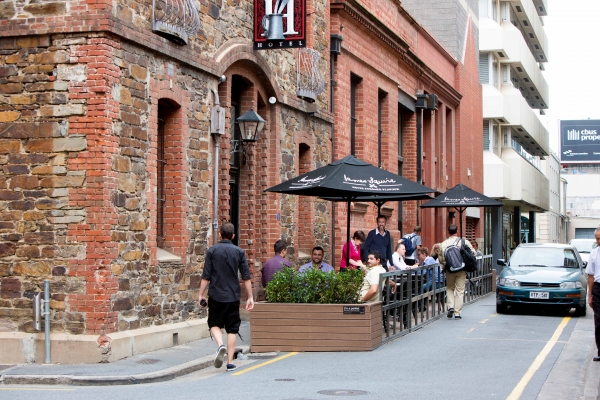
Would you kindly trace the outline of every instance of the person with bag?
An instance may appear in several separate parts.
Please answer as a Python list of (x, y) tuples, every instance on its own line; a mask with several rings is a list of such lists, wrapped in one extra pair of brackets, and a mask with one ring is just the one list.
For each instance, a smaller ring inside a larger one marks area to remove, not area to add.
[(475, 251), (469, 241), (457, 236), (458, 227), (452, 223), (448, 228), (449, 237), (440, 245), (439, 261), (443, 268), (446, 278), (446, 290), (448, 311), (447, 318), (461, 319), (461, 313), (463, 305), (467, 270), (471, 268), (470, 261), (467, 269), (463, 259), (470, 254), (464, 252), (470, 251), (472, 255), (472, 259), (475, 260)]
[(418, 263), (417, 258), (417, 249), (422, 248), (421, 227), (419, 226), (415, 226), (413, 232), (413, 233), (405, 235), (397, 242), (402, 242), (405, 246), (406, 250), (405, 259), (405, 263), (410, 266), (414, 265)]

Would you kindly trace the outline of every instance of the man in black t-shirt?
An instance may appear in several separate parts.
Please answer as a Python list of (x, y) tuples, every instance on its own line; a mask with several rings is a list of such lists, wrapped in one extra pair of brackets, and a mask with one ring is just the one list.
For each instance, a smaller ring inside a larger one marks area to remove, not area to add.
[[(214, 361), (214, 367), (221, 368), (226, 353), (228, 357), (227, 371), (234, 371), (237, 367), (232, 363), (236, 344), (236, 334), (238, 334), (241, 321), (239, 312), (241, 287), (238, 273), (241, 273), (247, 293), (246, 310), (251, 310), (254, 305), (249, 269), (244, 251), (232, 243), (235, 229), (232, 223), (224, 223), (220, 229), (220, 233), (222, 240), (207, 251), (200, 289), (199, 302), (201, 307), (208, 307), (208, 325), (212, 336), (219, 346)], [(223, 345), (222, 328), (227, 331), (227, 347)], [(207, 303), (204, 293), (210, 281), (209, 298)]]

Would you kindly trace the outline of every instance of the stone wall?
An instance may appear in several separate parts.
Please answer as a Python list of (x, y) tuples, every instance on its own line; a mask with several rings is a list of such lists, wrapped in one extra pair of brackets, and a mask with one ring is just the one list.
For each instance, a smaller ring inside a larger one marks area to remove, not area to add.
[[(177, 322), (206, 315), (196, 305), (205, 251), (212, 244), (213, 142), (209, 134), (210, 110), (214, 101), (210, 90), (219, 88), (218, 77), (241, 60), (253, 60), (235, 68), (236, 73), (252, 78), (259, 91), (278, 95), (278, 105), (271, 119), (273, 138), (256, 160), (251, 156), (244, 177), (259, 178), (260, 185), (248, 186), (244, 205), (248, 210), (241, 236), (256, 283), (260, 278), (260, 264), (271, 256), (273, 242), (283, 236), (290, 243), (290, 258), (296, 258), (298, 215), (296, 197), (284, 196), (278, 206), (274, 195), (262, 193), (265, 188), (296, 175), (298, 147), (302, 142), (311, 146), (314, 169), (330, 162), (330, 122), (328, 90), (317, 98), (317, 116), (308, 116), (306, 104), (297, 98), (295, 74), (297, 50), (251, 52), (252, 1), (202, 1), (198, 3), (202, 29), (182, 47), (151, 33), (151, 1), (89, 3), (84, 1), (32, 3), (9, 1), (0, 4), (0, 196), (0, 331), (31, 331), (31, 297), (42, 289), (45, 278), (51, 281), (52, 331), (72, 333), (102, 333)], [(157, 256), (157, 145), (158, 119), (169, 118), (167, 154), (173, 183), (168, 205), (171, 238), (160, 246), (180, 259), (161, 261)], [(319, 66), (324, 77), (328, 75), (329, 38), (321, 33), (329, 25), (328, 0), (309, 0), (309, 44), (323, 54)], [(329, 205), (315, 200), (312, 230), (316, 244), (329, 247)], [(228, 219), (228, 179), (220, 183), (218, 220)], [(228, 136), (222, 140), (222, 164), (226, 175), (230, 146)], [(283, 216), (280, 225), (272, 223), (275, 212)], [(227, 92), (220, 102), (228, 109), (230, 102)], [(271, 157), (280, 145), (282, 157)], [(261, 238), (249, 245), (256, 231)]]

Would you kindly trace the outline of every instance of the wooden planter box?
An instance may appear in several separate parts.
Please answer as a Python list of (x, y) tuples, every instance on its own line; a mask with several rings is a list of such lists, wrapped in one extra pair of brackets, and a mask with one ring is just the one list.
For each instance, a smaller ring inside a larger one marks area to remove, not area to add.
[(251, 352), (294, 351), (371, 351), (382, 343), (382, 307), (380, 302), (355, 305), (331, 304), (302, 304), (258, 302), (250, 313), (251, 347)]

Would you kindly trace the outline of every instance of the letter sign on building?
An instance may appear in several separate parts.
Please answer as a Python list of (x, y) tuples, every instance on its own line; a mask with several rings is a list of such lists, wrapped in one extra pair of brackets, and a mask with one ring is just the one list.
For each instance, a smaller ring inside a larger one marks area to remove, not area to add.
[(306, 47), (306, 0), (254, 0), (254, 49), (259, 50)]
[(600, 163), (600, 120), (560, 120), (560, 159), (561, 163)]

